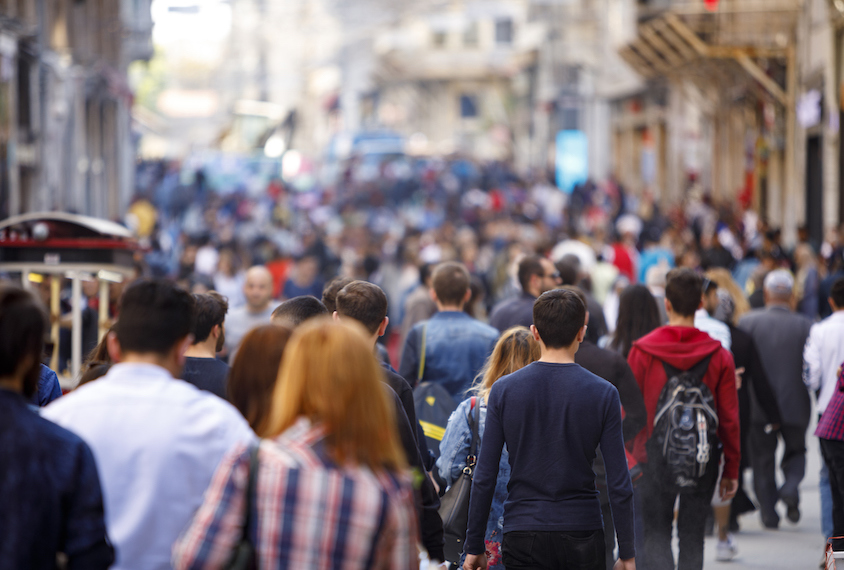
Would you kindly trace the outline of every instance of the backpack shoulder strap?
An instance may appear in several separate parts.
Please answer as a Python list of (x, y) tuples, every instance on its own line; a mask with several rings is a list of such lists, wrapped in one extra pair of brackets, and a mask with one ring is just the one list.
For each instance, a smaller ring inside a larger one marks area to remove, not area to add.
[(418, 370), (417, 378), (417, 382), (422, 382), (423, 377), (425, 368), (426, 356), (426, 335), (427, 327), (428, 323), (427, 322), (423, 323), (421, 335), (420, 360)]

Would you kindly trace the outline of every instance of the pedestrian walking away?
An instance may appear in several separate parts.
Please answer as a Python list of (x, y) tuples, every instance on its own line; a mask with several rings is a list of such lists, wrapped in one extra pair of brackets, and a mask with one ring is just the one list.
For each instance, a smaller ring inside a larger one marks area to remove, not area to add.
[[(703, 566), (705, 520), (715, 491), (723, 501), (729, 499), (736, 493), (740, 458), (740, 433), (734, 363), (731, 354), (717, 341), (694, 327), (695, 313), (702, 305), (702, 278), (690, 268), (671, 270), (667, 275), (665, 306), (670, 322), (633, 343), (628, 361), (643, 395), (648, 415), (647, 424), (634, 441), (634, 456), (645, 467), (641, 485), (644, 525), (644, 564), (650, 570), (673, 570), (675, 566), (671, 543), (675, 504), (679, 496), (677, 523), (679, 551), (676, 567), (682, 570), (701, 570)], [(723, 474), (716, 492), (721, 446), (724, 454)]]
[(617, 389), (608, 382), (588, 372), (573, 361), (586, 332), (586, 307), (574, 292), (554, 289), (539, 297), (534, 306), (532, 333), (542, 350), (539, 360), (497, 381), (489, 392), (483, 445), (473, 481), (466, 546), (465, 570), (484, 569), (489, 564), (485, 553), (484, 537), (504, 446), (508, 449), (511, 474), (504, 514), (503, 562), (506, 569), (567, 569), (602, 570), (606, 568), (601, 510), (592, 467), (599, 444), (604, 457), (610, 501), (619, 545), (618, 569), (631, 570), (635, 568), (633, 493), (623, 442), (621, 408)]

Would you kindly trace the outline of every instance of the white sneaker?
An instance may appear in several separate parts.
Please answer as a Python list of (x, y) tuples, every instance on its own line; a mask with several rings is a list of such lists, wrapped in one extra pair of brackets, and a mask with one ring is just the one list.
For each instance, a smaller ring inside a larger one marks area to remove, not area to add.
[(728, 537), (726, 541), (718, 541), (716, 560), (722, 562), (730, 561), (737, 555), (738, 551), (737, 547), (734, 542), (732, 534), (728, 534)]

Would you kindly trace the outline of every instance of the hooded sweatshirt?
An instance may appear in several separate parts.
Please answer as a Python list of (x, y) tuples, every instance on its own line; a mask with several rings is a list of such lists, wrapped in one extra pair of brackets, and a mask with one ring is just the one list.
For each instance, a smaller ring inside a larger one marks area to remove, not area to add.
[(628, 357), (628, 361), (643, 395), (647, 412), (647, 424), (634, 440), (633, 456), (641, 463), (648, 463), (645, 445), (653, 432), (655, 415), (660, 394), (667, 380), (663, 361), (680, 370), (688, 370), (707, 356), (712, 355), (708, 368), (703, 381), (712, 393), (719, 421), (718, 435), (723, 447), (725, 461), (723, 477), (727, 479), (738, 479), (740, 452), (740, 434), (738, 400), (735, 379), (735, 367), (732, 355), (706, 333), (692, 327), (672, 326), (663, 326), (634, 342)]

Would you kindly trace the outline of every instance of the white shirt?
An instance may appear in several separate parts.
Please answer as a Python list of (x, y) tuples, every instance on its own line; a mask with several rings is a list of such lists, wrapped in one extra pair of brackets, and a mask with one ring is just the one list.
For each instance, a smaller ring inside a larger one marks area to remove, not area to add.
[(710, 316), (705, 309), (698, 309), (694, 316), (694, 327), (706, 333), (712, 338), (720, 342), (724, 349), (731, 350), (731, 334), (728, 326), (724, 323)]
[(259, 313), (254, 313), (250, 311), (247, 304), (229, 311), (225, 321), (225, 329), (226, 345), (229, 351), (229, 358), (228, 362), (232, 364), (240, 344), (243, 339), (250, 330), (259, 326), (271, 323), (272, 314), (277, 304), (271, 303), (265, 310)]
[(844, 311), (837, 311), (822, 321), (813, 325), (806, 343), (803, 354), (804, 361), (803, 372), (804, 383), (812, 392), (820, 390), (817, 400), (817, 412), (822, 414), (832, 397), (836, 383), (838, 371), (844, 361)]
[(155, 365), (126, 363), (114, 365), (105, 377), (83, 386), (44, 409), (44, 417), (74, 432), (87, 442), (95, 456), (104, 496), (107, 531), (116, 549), (116, 562), (112, 569), (164, 570), (170, 568), (171, 547), (202, 502), (202, 498), (223, 455), (235, 445), (255, 437), (245, 420), (235, 408), (220, 398), (174, 378), (164, 369)]

